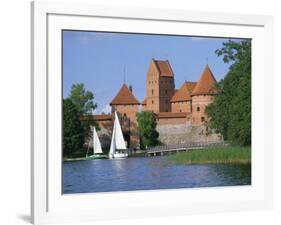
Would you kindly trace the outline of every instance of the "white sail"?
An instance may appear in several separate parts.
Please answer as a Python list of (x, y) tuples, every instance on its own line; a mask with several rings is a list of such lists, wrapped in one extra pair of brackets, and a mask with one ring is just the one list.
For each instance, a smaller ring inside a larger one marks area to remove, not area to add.
[(111, 144), (109, 154), (114, 156), (116, 148), (117, 149), (126, 149), (126, 145), (121, 128), (117, 113), (115, 111), (115, 117), (113, 130)]
[(103, 153), (102, 151), (101, 144), (99, 139), (95, 128), (93, 130), (93, 153), (95, 154), (99, 153), (97, 154)]

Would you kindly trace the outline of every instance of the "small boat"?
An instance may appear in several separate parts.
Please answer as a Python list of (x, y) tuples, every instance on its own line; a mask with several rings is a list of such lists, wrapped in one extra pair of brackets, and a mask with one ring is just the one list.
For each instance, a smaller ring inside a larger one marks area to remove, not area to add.
[(126, 145), (121, 128), (117, 113), (115, 111), (115, 117), (113, 130), (112, 135), (111, 144), (109, 154), (109, 159), (118, 158), (124, 158), (128, 157), (128, 151)]
[(93, 129), (93, 155), (88, 155), (89, 149), (89, 145), (88, 148), (86, 156), (87, 161), (88, 160), (99, 159), (103, 159), (108, 158), (106, 157), (108, 156), (103, 154), (99, 138), (96, 131), (95, 126)]

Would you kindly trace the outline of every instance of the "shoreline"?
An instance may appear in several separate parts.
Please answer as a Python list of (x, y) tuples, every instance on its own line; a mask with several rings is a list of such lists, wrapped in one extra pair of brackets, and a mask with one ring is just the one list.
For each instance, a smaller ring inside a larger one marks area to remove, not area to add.
[[(195, 164), (245, 164), (243, 165), (251, 164), (251, 147), (244, 147), (224, 146), (226, 147), (208, 148), (200, 149), (192, 151), (182, 152), (164, 156), (165, 158), (169, 163), (190, 165)], [(86, 161), (86, 157), (78, 157), (76, 158), (64, 158), (62, 162)], [(141, 153), (136, 153), (129, 156), (129, 158), (140, 157), (149, 157), (143, 152)]]
[(86, 157), (81, 157), (77, 158), (63, 158), (63, 162), (67, 162), (78, 161), (85, 161), (86, 159)]

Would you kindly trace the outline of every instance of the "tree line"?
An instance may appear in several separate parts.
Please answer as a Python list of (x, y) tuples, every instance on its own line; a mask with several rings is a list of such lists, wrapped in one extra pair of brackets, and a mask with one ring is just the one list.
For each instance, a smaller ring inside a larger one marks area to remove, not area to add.
[[(93, 111), (97, 106), (94, 102), (94, 93), (85, 90), (84, 84), (80, 83), (81, 84), (73, 84), (69, 96), (63, 100), (63, 153), (64, 157), (72, 156), (77, 155), (81, 156), (86, 154), (83, 148), (84, 143), (86, 139), (90, 137), (91, 133), (90, 128), (91, 125), (98, 127), (94, 120), (90, 118)], [(83, 116), (83, 120), (81, 119)]]
[(217, 83), (218, 94), (214, 99), (213, 103), (206, 107), (206, 112), (210, 119), (209, 122), (209, 126), (214, 129), (219, 133), (223, 135), (224, 139), (233, 144), (242, 145), (251, 145), (251, 40), (234, 41), (230, 41), (223, 43), (223, 47), (216, 50), (217, 57), (222, 57), (224, 62), (230, 64), (229, 70), (225, 77)]

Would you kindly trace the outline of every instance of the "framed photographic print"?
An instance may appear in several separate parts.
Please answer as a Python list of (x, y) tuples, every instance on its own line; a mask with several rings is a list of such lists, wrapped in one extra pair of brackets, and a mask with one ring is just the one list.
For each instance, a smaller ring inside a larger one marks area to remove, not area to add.
[(272, 204), (273, 123), (272, 78), (272, 18), (267, 16), (241, 15), (156, 9), (123, 8), (83, 4), (32, 2), (32, 89), (32, 219), (34, 224), (60, 222), (122, 218), (150, 217), (165, 215), (182, 215), (190, 213), (216, 212), (271, 208)]

